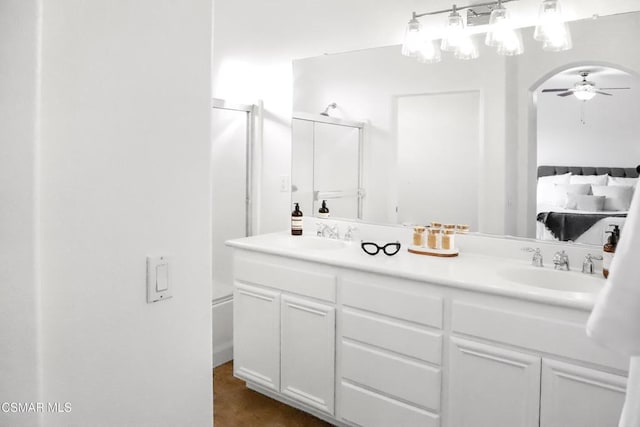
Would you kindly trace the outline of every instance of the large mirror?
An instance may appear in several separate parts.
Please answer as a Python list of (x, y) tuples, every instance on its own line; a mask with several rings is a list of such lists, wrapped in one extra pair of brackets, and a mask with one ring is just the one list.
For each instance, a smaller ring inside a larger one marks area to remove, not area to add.
[[(532, 36), (533, 28), (524, 28), (525, 54), (512, 57), (501, 56), (483, 44), (483, 33), (475, 36), (481, 52), (478, 60), (462, 61), (446, 55), (438, 64), (423, 64), (401, 55), (399, 45), (303, 59), (294, 61), (294, 111), (313, 121), (339, 120), (364, 123), (360, 156), (349, 166), (334, 145), (330, 145), (334, 158), (313, 156), (322, 151), (323, 143), (315, 140), (314, 149), (301, 154), (300, 132), (293, 132), (292, 184), (295, 191), (303, 176), (337, 175), (340, 170), (353, 169), (350, 179), (359, 174), (360, 209), (350, 209), (364, 221), (389, 224), (423, 224), (433, 221), (470, 224), (472, 230), (493, 234), (549, 238), (539, 233), (537, 187), (539, 173), (538, 144), (546, 144), (540, 159), (547, 166), (559, 167), (555, 173), (561, 175), (562, 167), (621, 168), (631, 172), (640, 162), (638, 147), (640, 54), (634, 41), (640, 39), (640, 12), (570, 22), (574, 48), (564, 52), (544, 52)], [(616, 90), (611, 96), (598, 94), (589, 102), (543, 89), (569, 89), (582, 80), (579, 72), (590, 71), (587, 79), (599, 87), (632, 87), (628, 90)], [(550, 160), (549, 143), (562, 155)], [(562, 122), (559, 112), (574, 121)], [(315, 204), (307, 214), (319, 214)], [(584, 175), (600, 173), (586, 168)], [(359, 217), (335, 212), (334, 216)], [(329, 166), (321, 171), (320, 162)]]

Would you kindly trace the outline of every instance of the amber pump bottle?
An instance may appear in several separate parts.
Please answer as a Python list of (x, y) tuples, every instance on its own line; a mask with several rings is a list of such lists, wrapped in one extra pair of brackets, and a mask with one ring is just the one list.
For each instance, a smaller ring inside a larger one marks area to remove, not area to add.
[(327, 206), (326, 200), (322, 200), (322, 205), (318, 212), (319, 214), (318, 216), (321, 218), (326, 219), (330, 217), (330, 212)]
[(303, 213), (299, 207), (299, 203), (295, 203), (295, 208), (291, 215), (291, 235), (303, 235)]
[(606, 233), (610, 234), (603, 248), (603, 275), (606, 279), (609, 274), (610, 265), (614, 255), (620, 235), (620, 230), (618, 225), (612, 225), (613, 229), (612, 231), (607, 231)]

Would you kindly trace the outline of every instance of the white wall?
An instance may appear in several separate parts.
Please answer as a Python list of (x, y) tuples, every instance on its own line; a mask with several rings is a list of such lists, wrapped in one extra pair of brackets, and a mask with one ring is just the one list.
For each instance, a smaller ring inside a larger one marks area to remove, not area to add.
[[(39, 369), (38, 310), (36, 200), (36, 154), (38, 31), (37, 20), (40, 3), (36, 0), (0, 0), (0, 93), (0, 402), (21, 402), (40, 401)], [(5, 413), (0, 411), (0, 425), (23, 426), (37, 424), (37, 416), (31, 415)]]
[[(94, 425), (130, 425), (143, 426), (212, 425), (211, 342), (209, 117), (210, 113), (211, 1), (176, 2), (171, 0), (107, 1), (60, 0), (44, 3), (42, 27), (42, 77), (40, 163), (40, 185), (42, 340), (45, 402), (71, 402), (72, 412), (46, 416), (45, 425), (77, 426)], [(145, 257), (151, 253), (171, 256), (173, 299), (147, 305), (145, 290)]]
[(471, 230), (478, 230), (479, 208), (478, 184), (479, 180), (481, 141), (480, 91), (401, 96), (397, 98), (397, 173), (398, 177), (397, 224), (428, 224), (432, 221), (457, 224), (468, 224)]
[[(280, 0), (276, 2), (261, 2), (250, 0), (216, 0), (214, 76), (214, 96), (251, 104), (258, 99), (264, 99), (266, 112), (262, 159), (260, 220), (263, 232), (287, 228), (291, 209), (289, 193), (279, 191), (279, 176), (290, 174), (291, 142), (290, 130), (292, 77), (291, 68), (292, 59), (351, 50), (400, 44), (405, 25), (414, 10), (420, 12), (452, 7), (448, 0), (402, 0), (390, 2), (377, 2), (374, 8), (369, 0), (327, 0), (320, 2), (308, 0)], [(571, 19), (590, 17), (594, 14), (605, 15), (638, 9), (638, 0), (563, 0), (564, 9)], [(536, 18), (540, 0), (522, 0), (509, 5), (512, 15), (523, 25), (532, 25)], [(441, 16), (422, 20), (426, 25), (441, 24)], [(506, 135), (512, 137), (516, 130), (509, 130)], [(509, 200), (514, 209), (518, 202)], [(313, 110), (324, 109), (326, 103)], [(512, 154), (508, 145), (506, 154)], [(515, 230), (515, 224), (506, 226)], [(514, 197), (515, 189), (508, 196)]]

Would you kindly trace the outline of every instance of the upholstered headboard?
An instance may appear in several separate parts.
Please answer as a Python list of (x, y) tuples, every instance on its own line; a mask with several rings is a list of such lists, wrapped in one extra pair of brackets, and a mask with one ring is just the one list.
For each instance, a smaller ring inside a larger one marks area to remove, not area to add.
[(614, 177), (628, 177), (637, 178), (640, 174), (640, 166), (632, 168), (608, 167), (590, 167), (568, 166), (538, 166), (538, 177), (557, 175), (566, 174), (568, 171), (575, 175), (602, 175), (607, 174)]

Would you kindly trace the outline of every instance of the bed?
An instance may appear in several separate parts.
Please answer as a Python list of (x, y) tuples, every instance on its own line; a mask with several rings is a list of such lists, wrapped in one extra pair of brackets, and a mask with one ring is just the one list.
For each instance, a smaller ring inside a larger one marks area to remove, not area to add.
[(629, 206), (638, 181), (640, 166), (630, 168), (610, 167), (538, 166), (538, 172), (536, 230), (536, 237), (541, 240), (568, 241), (585, 244), (602, 245), (606, 237), (605, 232), (611, 229), (611, 225), (617, 225), (622, 228), (627, 215)]

